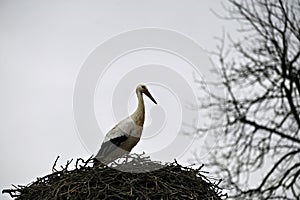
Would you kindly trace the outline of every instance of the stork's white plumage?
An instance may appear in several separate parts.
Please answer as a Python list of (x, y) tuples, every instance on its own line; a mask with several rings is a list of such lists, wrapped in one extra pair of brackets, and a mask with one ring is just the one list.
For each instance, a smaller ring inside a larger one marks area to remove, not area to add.
[(101, 163), (103, 164), (107, 164), (111, 162), (117, 158), (121, 156), (129, 153), (132, 149), (139, 141), (142, 133), (145, 116), (145, 109), (143, 97), (143, 94), (147, 95), (156, 105), (157, 103), (152, 96), (145, 85), (138, 85), (136, 89), (136, 93), (138, 98), (138, 106), (135, 112), (131, 115), (114, 126), (106, 135), (104, 139), (100, 149), (94, 159), (94, 165)]

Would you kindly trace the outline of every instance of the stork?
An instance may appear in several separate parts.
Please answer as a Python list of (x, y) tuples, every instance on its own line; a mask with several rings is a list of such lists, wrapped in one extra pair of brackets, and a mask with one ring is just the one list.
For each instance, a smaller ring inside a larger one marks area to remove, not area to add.
[(128, 154), (139, 141), (141, 137), (144, 122), (145, 118), (145, 107), (143, 98), (143, 94), (147, 95), (156, 105), (157, 103), (150, 93), (145, 85), (137, 85), (136, 92), (138, 100), (138, 105), (136, 111), (128, 117), (122, 120), (109, 131), (106, 135), (103, 141), (100, 149), (97, 154), (94, 158), (94, 165), (104, 165), (108, 164), (119, 157)]

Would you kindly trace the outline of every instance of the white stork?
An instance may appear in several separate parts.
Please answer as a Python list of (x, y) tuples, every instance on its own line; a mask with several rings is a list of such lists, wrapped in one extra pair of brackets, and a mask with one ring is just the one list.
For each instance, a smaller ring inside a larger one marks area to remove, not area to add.
[(106, 135), (104, 139), (100, 149), (97, 154), (94, 158), (94, 166), (101, 164), (107, 164), (111, 162), (119, 157), (129, 153), (132, 149), (139, 141), (142, 133), (145, 116), (145, 109), (143, 97), (143, 94), (147, 95), (156, 105), (157, 103), (150, 93), (145, 85), (137, 85), (136, 92), (138, 100), (138, 105), (136, 110), (133, 114), (121, 121), (110, 130)]

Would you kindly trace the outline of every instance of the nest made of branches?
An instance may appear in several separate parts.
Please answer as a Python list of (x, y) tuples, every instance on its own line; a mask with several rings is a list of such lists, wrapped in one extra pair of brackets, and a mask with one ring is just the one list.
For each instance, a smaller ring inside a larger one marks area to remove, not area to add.
[(92, 159), (84, 160), (80, 158), (76, 160), (72, 170), (70, 166), (72, 160), (67, 162), (66, 166), (61, 166), (61, 170), (56, 169), (57, 158), (52, 168), (53, 173), (40, 178), (26, 186), (16, 186), (12, 189), (5, 189), (1, 193), (7, 193), (12, 197), (18, 199), (191, 199), (214, 200), (218, 200), (226, 198), (226, 194), (222, 194), (222, 190), (219, 186), (220, 180), (205, 177), (206, 172), (201, 171), (202, 166), (197, 169), (182, 166), (175, 161), (173, 163), (163, 164), (160, 162), (151, 161), (150, 158), (142, 155), (134, 154), (128, 156), (124, 162), (112, 164), (110, 167), (105, 166), (91, 167)]

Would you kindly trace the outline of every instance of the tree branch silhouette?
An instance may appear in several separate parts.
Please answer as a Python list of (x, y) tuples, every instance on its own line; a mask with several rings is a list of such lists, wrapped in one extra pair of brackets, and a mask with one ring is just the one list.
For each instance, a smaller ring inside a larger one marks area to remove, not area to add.
[[(241, 27), (238, 31), (240, 38), (225, 37), (219, 38), (220, 44), (213, 54), (216, 56), (219, 68), (220, 82), (211, 84), (211, 88), (223, 88), (226, 94), (222, 96), (212, 91), (207, 91), (207, 96), (202, 98), (200, 109), (215, 113), (213, 125), (205, 127), (196, 127), (195, 131), (200, 135), (204, 132), (214, 133), (218, 140), (214, 151), (211, 151), (210, 164), (221, 177), (227, 177), (227, 187), (233, 190), (231, 197), (245, 199), (300, 199), (300, 87), (300, 0), (287, 1), (279, 0), (253, 0), (247, 1), (229, 0), (230, 6), (226, 7), (228, 15), (225, 19), (237, 21)], [(258, 173), (262, 173), (262, 178), (256, 178)], [(196, 82), (201, 84), (201, 80)]]

